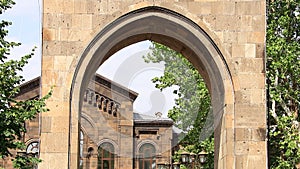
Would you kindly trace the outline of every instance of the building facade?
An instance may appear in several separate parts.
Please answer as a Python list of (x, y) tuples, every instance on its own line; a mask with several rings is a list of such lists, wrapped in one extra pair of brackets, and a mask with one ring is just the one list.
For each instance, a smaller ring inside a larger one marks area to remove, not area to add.
[[(84, 96), (84, 101), (82, 105), (82, 111), (80, 116), (79, 147), (80, 151), (79, 160), (79, 168), (88, 169), (155, 169), (158, 162), (171, 163), (172, 146), (173, 138), (173, 129), (172, 131), (173, 122), (171, 119), (162, 117), (160, 113), (154, 112), (152, 116), (133, 112), (133, 103), (138, 95), (137, 93), (111, 81), (97, 74), (90, 82)], [(40, 132), (41, 126), (40, 122), (41, 114), (38, 114), (36, 118), (25, 123), (27, 131), (22, 138), (27, 146), (26, 150), (20, 150), (14, 153), (23, 153), (27, 155), (32, 155), (39, 156), (40, 138)], [(40, 85), (40, 78), (36, 78), (26, 83), (21, 86), (21, 91), (17, 97), (18, 100), (34, 99), (39, 97)], [(5, 159), (0, 165), (7, 169), (12, 168), (11, 160)]]
[[(44, 162), (39, 165), (41, 169), (77, 169), (79, 163), (80, 117), (84, 96), (90, 79), (102, 63), (120, 49), (140, 41), (149, 40), (163, 44), (183, 54), (195, 67), (203, 77), (211, 95), (212, 110), (214, 115), (215, 161), (215, 169), (238, 169), (267, 168), (266, 110), (265, 68), (266, 0), (87, 0), (43, 0), (42, 43), (42, 63), (41, 94), (44, 95), (55, 85), (52, 99), (46, 102), (51, 111), (43, 114), (41, 118), (40, 155)], [(127, 108), (121, 105), (121, 109)]]
[[(211, 95), (212, 108), (214, 113), (215, 165), (215, 169), (238, 169), (267, 168), (266, 107), (265, 68), (266, 0), (87, 0), (43, 0), (42, 43), (42, 63), (41, 94), (45, 95), (55, 84), (53, 95), (47, 104), (51, 111), (42, 114), (40, 132), (40, 156), (45, 161), (38, 166), (43, 169), (78, 169), (80, 162), (80, 134), (81, 124), (79, 123), (84, 102), (84, 96), (89, 84), (90, 79), (102, 63), (120, 49), (135, 43), (146, 40), (151, 40), (165, 45), (184, 55), (195, 67), (203, 77)], [(134, 121), (124, 120), (121, 124), (125, 136), (134, 135), (133, 131), (125, 130), (133, 127)], [(126, 110), (126, 105), (122, 104), (119, 110)], [(127, 154), (131, 150), (124, 150)], [(122, 148), (128, 148), (121, 144)]]

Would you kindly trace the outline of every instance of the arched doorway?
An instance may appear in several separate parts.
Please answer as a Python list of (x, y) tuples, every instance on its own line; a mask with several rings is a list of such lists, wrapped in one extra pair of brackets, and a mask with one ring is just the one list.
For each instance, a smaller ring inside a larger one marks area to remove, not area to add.
[(122, 16), (104, 28), (93, 40), (84, 51), (76, 68), (72, 84), (71, 93), (70, 133), (69, 152), (69, 167), (74, 169), (74, 165), (78, 163), (77, 159), (78, 149), (76, 143), (78, 139), (78, 129), (79, 113), (81, 109), (83, 96), (89, 81), (100, 65), (108, 58), (117, 51), (124, 47), (137, 42), (145, 40), (152, 40), (165, 45), (183, 54), (198, 70), (204, 79), (210, 91), (215, 120), (215, 168), (218, 168), (218, 164), (227, 157), (232, 157), (234, 149), (223, 150), (223, 147), (234, 144), (233, 135), (233, 123), (223, 123), (225, 116), (234, 113), (233, 108), (234, 98), (232, 94), (233, 90), (231, 75), (224, 58), (216, 45), (208, 35), (198, 25), (187, 18), (177, 13), (167, 9), (153, 6), (134, 11)]

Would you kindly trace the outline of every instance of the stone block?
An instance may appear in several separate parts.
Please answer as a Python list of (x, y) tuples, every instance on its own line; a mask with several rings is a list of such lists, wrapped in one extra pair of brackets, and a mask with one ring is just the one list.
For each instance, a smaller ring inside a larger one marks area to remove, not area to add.
[(72, 22), (71, 25), (71, 29), (82, 29), (82, 14), (75, 14), (71, 15), (72, 19), (71, 17)]
[(265, 20), (265, 16), (263, 15), (253, 15), (252, 18), (252, 30), (255, 31), (262, 31), (266, 29), (265, 24), (261, 24), (266, 22)]
[(240, 44), (244, 44), (248, 42), (247, 36), (247, 32), (242, 30), (242, 31), (237, 33), (237, 42)]
[(48, 152), (55, 153), (62, 153), (67, 152), (68, 148), (68, 133), (43, 133), (41, 136), (41, 140), (43, 140), (44, 141), (40, 143), (41, 147), (41, 153), (45, 152), (48, 153)]
[(248, 32), (247, 35), (247, 41), (250, 43), (263, 43), (265, 40), (265, 32), (263, 31), (259, 32)]
[(224, 2), (212, 2), (211, 9), (212, 13), (214, 13), (216, 15), (220, 15), (225, 14), (224, 9), (225, 7)]
[(74, 0), (74, 13), (77, 14), (87, 13), (87, 3), (90, 1), (82, 0)]
[(59, 71), (63, 71), (67, 70), (67, 67), (68, 69), (70, 63), (67, 63), (66, 60), (67, 56), (53, 56), (54, 64), (54, 69)]
[[(53, 85), (51, 86), (55, 86), (53, 89), (53, 93), (51, 97), (51, 100), (57, 101), (61, 100), (59, 101), (66, 101), (68, 98), (67, 94), (68, 96), (68, 94), (66, 90), (63, 89), (65, 88), (64, 85), (59, 86), (57, 85), (56, 87), (55, 85), (54, 83), (55, 83), (53, 80)], [(64, 79), (64, 77), (60, 77), (62, 78), (58, 79), (63, 81)]]
[[(67, 112), (69, 111), (68, 106), (69, 106), (68, 102), (54, 101), (50, 101), (52, 102), (47, 102), (47, 108), (49, 108), (51, 112), (51, 116), (54, 117), (59, 117), (63, 115), (62, 111), (63, 112)], [(66, 120), (65, 118), (64, 120)]]
[(88, 1), (88, 3), (86, 3), (86, 10), (88, 14), (94, 14), (98, 13), (100, 9), (99, 8), (99, 4), (104, 2), (106, 1), (100, 1), (102, 2), (98, 1), (93, 0), (95, 1)]
[(267, 168), (266, 157), (262, 157), (259, 155), (249, 155), (245, 156), (241, 155), (242, 156), (237, 156), (236, 159), (236, 167), (241, 168), (257, 168), (257, 166), (260, 166), (262, 168)]
[(209, 28), (216, 29), (217, 29), (216, 24), (216, 16), (214, 15), (205, 15), (200, 17), (204, 20), (202, 21), (205, 22)]
[(250, 102), (251, 104), (260, 103), (265, 103), (266, 101), (266, 94), (264, 89), (251, 89), (250, 92), (251, 93), (250, 96)]
[(265, 56), (265, 45), (262, 43), (256, 43), (256, 57), (259, 58), (263, 58), (264, 60)]
[(239, 155), (235, 157), (236, 161), (235, 159), (235, 167), (238, 168), (242, 169), (244, 165), (245, 162), (244, 161), (245, 156)]
[(219, 15), (217, 16), (216, 17), (216, 28), (221, 30), (230, 31), (237, 31), (241, 29), (241, 17), (236, 15)]
[(120, 120), (120, 124), (118, 125), (123, 126), (133, 126), (133, 121), (131, 120)]
[(149, 6), (151, 4), (149, 2), (143, 1), (144, 2), (138, 1), (138, 3), (133, 3), (132, 5), (128, 5), (128, 7), (130, 11), (138, 9)]
[(223, 168), (234, 168), (235, 157), (231, 155), (229, 156), (224, 157), (225, 159), (224, 158), (225, 166), (224, 164), (225, 167)]
[(61, 29), (60, 32), (60, 39), (63, 41), (85, 41), (83, 40), (87, 37), (86, 35), (87, 31), (70, 29)]
[(44, 41), (43, 49), (44, 55), (51, 56), (60, 55), (61, 53), (61, 42), (55, 41)]
[(219, 40), (220, 39), (222, 42), (224, 39), (224, 33), (220, 31), (216, 31), (215, 33)]
[(267, 168), (267, 156), (263, 155), (249, 155), (248, 158), (247, 163), (248, 161), (247, 166), (244, 167), (246, 168), (257, 168), (259, 166), (262, 168)]
[(84, 30), (88, 30), (92, 29), (93, 25), (92, 26), (92, 21), (93, 15), (91, 14), (82, 14), (82, 19), (81, 17), (82, 21), (82, 28), (80, 28)]
[(59, 14), (53, 13), (44, 13), (43, 16), (44, 17), (43, 20), (43, 25), (45, 25), (44, 28), (53, 29), (57, 29), (57, 27), (59, 24)]
[(47, 71), (52, 70), (53, 70), (53, 66), (54, 68), (53, 63), (54, 65), (53, 60), (53, 56), (50, 56), (44, 55), (42, 59), (43, 60), (42, 65), (42, 69)]
[[(223, 42), (225, 41), (223, 39), (222, 41), (223, 43), (224, 53), (229, 56), (228, 60), (230, 61), (230, 57), (232, 57), (232, 43)], [(224, 38), (225, 40), (225, 37)]]
[(68, 14), (73, 13), (74, 13), (74, 8), (75, 10), (74, 4), (74, 0), (64, 0), (62, 5), (63, 5), (62, 9), (63, 13), (70, 13)]
[(251, 94), (249, 90), (245, 89), (244, 90), (240, 90), (235, 92), (236, 103), (242, 103), (246, 104), (248, 103), (249, 105), (250, 101), (250, 94)]
[(109, 1), (101, 1), (100, 5), (99, 6), (99, 11), (97, 11), (101, 14), (105, 14), (109, 13), (109, 11), (108, 7)]
[(69, 126), (68, 122), (69, 120), (68, 116), (65, 115), (67, 114), (61, 114), (64, 112), (60, 112), (61, 116), (53, 117), (52, 118), (52, 126), (51, 131), (54, 132), (58, 132), (69, 133)]
[(232, 114), (226, 114), (224, 115), (225, 117), (225, 128), (231, 129), (229, 128), (232, 128), (234, 125), (234, 115)]
[(235, 151), (236, 155), (245, 155), (249, 154), (249, 146), (247, 141), (236, 141), (235, 144)]
[[(52, 88), (54, 86), (45, 85), (42, 90), (41, 93), (42, 96), (44, 96), (48, 94)], [(48, 103), (48, 101), (52, 101), (51, 97), (48, 99), (47, 99), (46, 103)]]
[[(66, 55), (67, 57), (67, 61), (70, 65), (70, 66), (74, 65), (72, 63), (74, 60), (74, 58), (79, 57), (81, 53), (82, 53), (84, 49), (83, 50), (83, 46), (82, 42), (79, 41), (75, 42), (62, 42), (62, 46), (65, 46), (63, 47), (67, 49), (62, 51), (62, 55)], [(75, 67), (72, 69), (69, 68), (68, 70), (75, 70)]]
[(63, 6), (64, 0), (47, 0), (43, 2), (44, 10), (43, 9), (44, 13), (61, 13), (63, 9)]
[(255, 128), (251, 129), (251, 141), (258, 141), (262, 142), (266, 140), (266, 129), (263, 127), (257, 127), (259, 128)]
[(233, 64), (232, 64), (234, 67), (234, 72), (237, 73), (246, 73), (250, 72), (255, 73), (262, 73), (264, 72), (264, 68), (263, 59), (261, 58), (249, 58), (243, 57), (245, 58), (238, 57), (240, 58), (236, 58), (232, 59)]
[(239, 76), (239, 83), (241, 88), (252, 89), (264, 89), (265, 87), (265, 75), (262, 73), (240, 73)]
[(107, 20), (108, 15), (104, 14), (99, 14), (101, 15), (92, 15), (92, 25), (93, 29), (100, 29), (104, 26), (103, 23), (107, 22), (104, 20)]
[(105, 5), (108, 5), (103, 8), (103, 5), (101, 9), (100, 7), (100, 10), (103, 11), (110, 13), (114, 13), (118, 11), (120, 11), (121, 3), (120, 1), (111, 1), (109, 2)]
[(252, 15), (244, 15), (242, 16), (241, 17), (241, 30), (246, 31), (244, 32), (250, 31), (254, 30), (253, 29), (252, 25), (253, 27), (252, 21), (253, 23), (253, 19)]
[(222, 152), (224, 156), (234, 156), (235, 152), (234, 151), (235, 144), (234, 146), (234, 140), (230, 140), (232, 141), (227, 141), (224, 143), (222, 145), (223, 152)]
[(236, 57), (240, 58), (245, 56), (245, 45), (243, 44), (233, 44), (232, 47), (232, 57)]
[[(235, 2), (229, 1), (223, 1), (223, 10), (221, 14), (222, 15), (235, 15), (236, 13), (235, 14), (236, 9)], [(216, 2), (219, 3), (221, 2)]]
[[(42, 121), (41, 130), (44, 134), (45, 133), (51, 132), (52, 118), (53, 117), (45, 116), (43, 114), (42, 118)], [(46, 113), (42, 113), (44, 114)]]
[(227, 128), (226, 130), (225, 128), (226, 135), (226, 139), (225, 137), (226, 143), (233, 142), (234, 142), (234, 130), (231, 128)]
[[(233, 43), (232, 47), (233, 46), (236, 45), (236, 44), (238, 40), (238, 34), (234, 31), (223, 31), (223, 41), (227, 43)], [(233, 57), (235, 57), (234, 55)]]
[(265, 113), (265, 108), (264, 104), (256, 105), (238, 104), (236, 105), (235, 122), (237, 128), (242, 127), (240, 128), (247, 127), (251, 128), (256, 127), (260, 127), (265, 126), (265, 118), (266, 120)]
[(236, 3), (236, 14), (239, 15), (256, 15), (261, 13), (261, 1), (239, 1), (237, 2)]
[(43, 40), (48, 41), (55, 41), (56, 39), (56, 30), (54, 29), (44, 29), (43, 32)]
[[(66, 153), (43, 153), (40, 158), (41, 158), (43, 162), (39, 163), (39, 168), (48, 169), (57, 169), (68, 168), (68, 153), (64, 152)], [(57, 160), (52, 160), (55, 159)]]
[(256, 44), (245, 44), (245, 57), (251, 58), (255, 58), (256, 56)]
[(251, 129), (247, 128), (235, 128), (235, 140), (238, 141), (247, 141), (251, 139)]
[(59, 30), (58, 39), (61, 41), (68, 41), (70, 34), (69, 36), (70, 29), (61, 29)]
[(208, 15), (212, 13), (211, 11), (212, 9), (212, 3), (210, 2), (188, 2), (188, 6), (189, 12), (197, 14), (206, 15)]

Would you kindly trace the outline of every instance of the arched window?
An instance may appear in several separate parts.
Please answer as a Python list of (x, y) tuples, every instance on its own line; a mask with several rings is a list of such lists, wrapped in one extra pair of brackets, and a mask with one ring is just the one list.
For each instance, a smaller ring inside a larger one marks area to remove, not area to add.
[(114, 147), (111, 143), (105, 142), (100, 145), (98, 149), (98, 165), (97, 169), (114, 169)]
[(140, 147), (139, 152), (140, 157), (139, 160), (139, 169), (155, 169), (156, 167), (156, 158), (155, 160), (156, 152), (155, 148), (152, 144), (147, 143), (145, 144), (144, 144)]

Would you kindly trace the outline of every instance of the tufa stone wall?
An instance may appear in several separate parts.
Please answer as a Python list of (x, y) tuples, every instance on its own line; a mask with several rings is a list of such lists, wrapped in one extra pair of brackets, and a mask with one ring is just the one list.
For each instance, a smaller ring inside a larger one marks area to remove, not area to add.
[[(79, 114), (82, 101), (82, 94), (87, 87), (86, 81), (102, 62), (116, 51), (128, 45), (142, 40), (151, 39), (169, 46), (174, 49), (183, 53), (197, 68), (206, 80), (212, 96), (212, 106), (215, 112), (215, 142), (215, 168), (225, 169), (256, 168), (267, 168), (267, 157), (265, 132), (266, 128), (265, 81), (264, 57), (266, 0), (143, 0), (88, 0), (43, 0), (43, 46), (42, 69), (42, 93), (46, 94), (52, 86), (56, 86), (52, 97), (47, 104), (51, 111), (42, 115), (41, 146), (41, 157), (43, 161), (39, 167), (45, 169), (78, 168), (78, 130)], [(139, 17), (148, 22), (131, 27), (133, 29), (127, 29), (122, 25), (133, 24), (132, 20), (139, 21)], [(159, 22), (147, 28), (150, 19), (148, 15), (169, 22)], [(123, 32), (117, 36), (111, 36), (119, 30)], [(199, 42), (191, 40), (194, 36)], [(160, 29), (153, 30), (158, 25)]]

